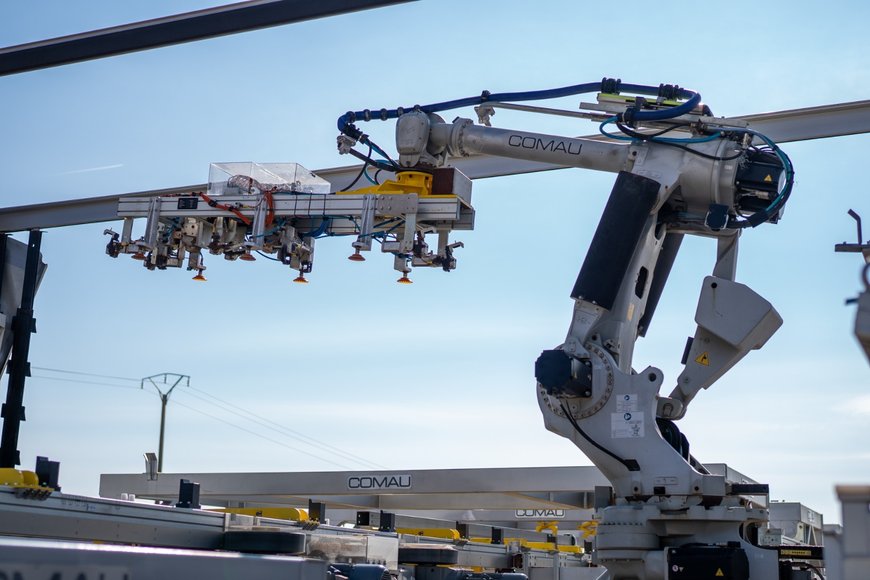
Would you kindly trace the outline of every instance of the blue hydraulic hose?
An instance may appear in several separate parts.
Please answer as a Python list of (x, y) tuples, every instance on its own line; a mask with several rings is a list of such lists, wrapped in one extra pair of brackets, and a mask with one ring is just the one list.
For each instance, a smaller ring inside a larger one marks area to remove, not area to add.
[(323, 235), (326, 231), (330, 223), (330, 219), (324, 217), (322, 222), (318, 228), (309, 232), (301, 234), (302, 238), (308, 237), (317, 238)]
[(637, 111), (630, 107), (623, 116), (626, 122), (635, 121), (653, 121), (670, 119), (690, 112), (701, 102), (701, 95), (693, 92), (693, 96), (687, 101), (673, 108), (650, 111)]
[(358, 120), (369, 121), (373, 119), (389, 120), (397, 118), (408, 111), (419, 110), (428, 113), (432, 113), (485, 103), (489, 101), (499, 102), (545, 100), (594, 92), (616, 92), (623, 91), (641, 94), (658, 95), (664, 91), (669, 93), (669, 98), (685, 98), (689, 101), (670, 109), (657, 111), (635, 111), (629, 115), (636, 120), (662, 120), (685, 114), (695, 108), (701, 100), (701, 95), (694, 91), (677, 87), (663, 86), (656, 87), (643, 85), (623, 84), (619, 80), (605, 79), (601, 82), (587, 83), (551, 89), (532, 91), (501, 93), (490, 93), (485, 91), (479, 96), (405, 108), (354, 111), (350, 111), (339, 117), (337, 123), (339, 131), (344, 132), (349, 125)]

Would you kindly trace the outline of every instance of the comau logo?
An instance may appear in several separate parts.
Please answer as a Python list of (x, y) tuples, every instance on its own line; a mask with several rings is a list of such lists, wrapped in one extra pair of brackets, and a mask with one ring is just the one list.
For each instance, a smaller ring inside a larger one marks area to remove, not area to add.
[(565, 509), (519, 509), (515, 511), (516, 518), (565, 518)]
[(376, 490), (383, 489), (407, 489), (411, 488), (411, 475), (394, 475), (374, 476), (362, 475), (360, 476), (349, 476), (347, 484), (348, 489)]
[(570, 141), (565, 141), (554, 139), (545, 140), (537, 137), (517, 135), (510, 135), (508, 138), (508, 145), (513, 147), (553, 152), (560, 152), (572, 155), (580, 155), (581, 151), (581, 144)]

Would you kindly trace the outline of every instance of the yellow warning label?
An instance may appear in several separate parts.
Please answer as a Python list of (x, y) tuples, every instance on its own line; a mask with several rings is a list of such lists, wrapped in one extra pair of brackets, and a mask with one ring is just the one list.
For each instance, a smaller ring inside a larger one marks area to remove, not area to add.
[(763, 181), (769, 183), (773, 181), (772, 177), (769, 173), (764, 179)]
[(716, 573), (715, 576), (718, 577), (724, 577), (724, 574), (721, 568), (718, 568)]
[(705, 366), (709, 366), (710, 362), (709, 355), (708, 357), (708, 352), (704, 352), (697, 357), (696, 356), (695, 362), (701, 365)]
[(812, 556), (812, 552), (809, 550), (804, 550), (792, 548), (788, 549), (783, 549), (780, 551), (781, 555), (786, 556), (807, 558)]

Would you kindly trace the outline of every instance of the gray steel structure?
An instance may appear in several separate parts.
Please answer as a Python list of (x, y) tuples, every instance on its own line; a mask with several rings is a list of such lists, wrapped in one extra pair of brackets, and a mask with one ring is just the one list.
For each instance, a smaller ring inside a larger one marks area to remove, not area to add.
[[(151, 190), (80, 199), (20, 206), (0, 209), (0, 232), (14, 232), (37, 228), (48, 228), (104, 222), (118, 220), (118, 201), (125, 197), (169, 197), (207, 190), (207, 183)], [(780, 143), (870, 132), (870, 100), (735, 117), (734, 121), (745, 121)], [(450, 164), (472, 179), (521, 174), (568, 168), (553, 162), (509, 160), (492, 155), (479, 154), (452, 159)], [(335, 190), (341, 189), (351, 182), (361, 166), (351, 166), (320, 169), (313, 172), (330, 182)], [(586, 136), (583, 140), (602, 141), (601, 136)]]
[(313, 559), (280, 555), (261, 555), (135, 546), (101, 545), (85, 542), (79, 542), (0, 538), (0, 578), (64, 578), (114, 580), (127, 580), (149, 578), (159, 578), (163, 580), (189, 580), (193, 578), (244, 578), (248, 580), (271, 580), (277, 578), (289, 580), (322, 580), (326, 578), (327, 562)]
[(0, 48), (0, 76), (15, 74), (193, 41), (276, 26), (407, 2), (412, 0), (320, 0), (313, 2), (306, 0), (249, 0), (228, 5), (213, 7), (191, 12), (19, 45)]
[(152, 479), (146, 474), (102, 474), (100, 482), (100, 496), (119, 499), (124, 493), (155, 500), (170, 500), (177, 497), (179, 479), (187, 479), (201, 483), (200, 499), (204, 504), (228, 506), (283, 506), (306, 507), (309, 500), (325, 502), (332, 508), (379, 509), (400, 512), (408, 510), (514, 510), (528, 508), (543, 508), (566, 509), (591, 507), (591, 496), (597, 486), (609, 486), (607, 479), (593, 466), (572, 467), (464, 469), (442, 470), (362, 471), (278, 473), (161, 473)]

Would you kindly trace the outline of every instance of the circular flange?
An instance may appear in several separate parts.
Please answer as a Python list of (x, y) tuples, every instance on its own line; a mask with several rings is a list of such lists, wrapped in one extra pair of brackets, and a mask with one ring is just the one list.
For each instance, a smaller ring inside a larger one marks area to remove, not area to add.
[[(596, 346), (586, 344), (585, 349), (599, 360), (600, 365), (593, 364), (593, 397), (588, 399), (579, 397), (568, 397), (564, 399), (566, 407), (575, 419), (582, 419), (590, 417), (600, 411), (608, 401), (613, 391), (614, 381), (614, 375), (612, 363), (602, 350)], [(539, 395), (550, 410), (559, 417), (565, 417), (560, 399), (548, 395), (545, 389), (539, 385)], [(604, 371), (604, 389), (596, 398), (596, 374)]]

